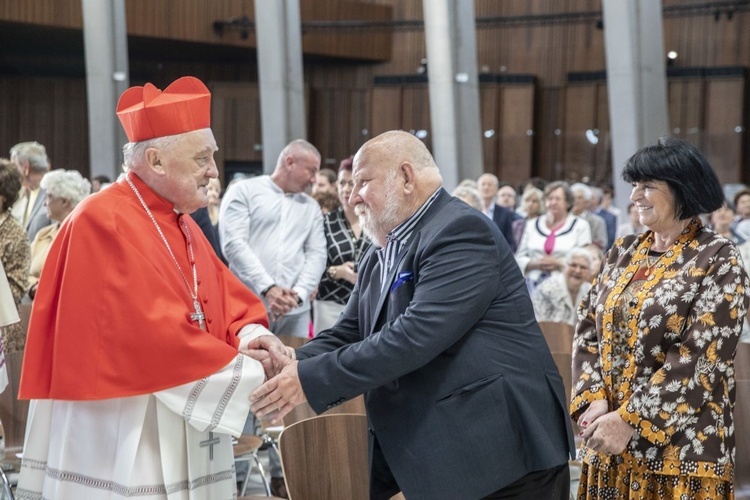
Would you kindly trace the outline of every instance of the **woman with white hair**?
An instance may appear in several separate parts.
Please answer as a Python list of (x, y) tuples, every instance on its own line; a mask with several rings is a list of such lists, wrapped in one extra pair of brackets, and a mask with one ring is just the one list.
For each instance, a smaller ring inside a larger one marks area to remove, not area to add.
[(457, 198), (483, 213), (484, 207), (481, 196), (476, 188), (472, 187), (469, 185), (460, 185), (452, 192), (452, 196)]
[(591, 287), (590, 279), (593, 262), (593, 257), (590, 251), (579, 247), (575, 247), (568, 251), (565, 257), (565, 272), (553, 274), (549, 279), (545, 280), (534, 289), (531, 296), (537, 321), (566, 323), (574, 327), (577, 319), (577, 309), (583, 298)]
[(32, 301), (35, 296), (39, 277), (49, 250), (62, 222), (84, 198), (91, 193), (91, 184), (78, 171), (58, 169), (45, 174), (40, 183), (41, 188), (47, 193), (45, 203), (48, 217), (53, 223), (39, 230), (31, 245), (31, 263), (29, 281), (31, 285), (28, 293)]

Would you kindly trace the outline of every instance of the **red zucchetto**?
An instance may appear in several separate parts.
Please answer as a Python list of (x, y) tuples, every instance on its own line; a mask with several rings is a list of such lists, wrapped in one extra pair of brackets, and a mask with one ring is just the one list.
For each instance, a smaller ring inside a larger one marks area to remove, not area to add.
[(130, 142), (138, 142), (154, 138), (179, 134), (210, 127), (210, 106), (211, 96), (207, 87), (198, 78), (188, 76), (179, 78), (162, 91), (150, 83), (127, 89), (120, 98), (116, 110), (122, 125)]

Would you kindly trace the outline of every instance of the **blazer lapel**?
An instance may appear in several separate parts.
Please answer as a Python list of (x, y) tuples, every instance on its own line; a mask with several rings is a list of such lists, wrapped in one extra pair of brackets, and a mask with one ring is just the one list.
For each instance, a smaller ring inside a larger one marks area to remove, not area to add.
[[(419, 240), (419, 234), (422, 230), (444, 206), (452, 200), (452, 196), (441, 188), (441, 193), (424, 215), (415, 228), (405, 246), (400, 251), (395, 262), (386, 277), (385, 283), (381, 284), (381, 289), (377, 304), (371, 316), (372, 320), (368, 334), (372, 334), (379, 327), (378, 322), (386, 300), (390, 294), (390, 289), (397, 273), (401, 268), (402, 261), (409, 251)], [(379, 264), (376, 268), (379, 276)]]
[(377, 324), (382, 311), (382, 309), (386, 299), (390, 293), (390, 288), (394, 280), (396, 274), (400, 267), (402, 261), (408, 250), (407, 245), (399, 252), (396, 261), (388, 273), (386, 277), (385, 283), (381, 284), (381, 290), (376, 307), (373, 314), (370, 335), (373, 332)]

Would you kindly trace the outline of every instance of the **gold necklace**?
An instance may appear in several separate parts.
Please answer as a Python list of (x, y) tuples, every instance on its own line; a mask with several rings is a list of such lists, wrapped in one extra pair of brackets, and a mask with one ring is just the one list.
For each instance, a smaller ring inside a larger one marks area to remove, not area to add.
[(646, 277), (650, 276), (653, 268), (659, 261), (663, 257), (664, 253), (654, 256), (646, 254), (646, 266), (645, 275)]
[(185, 284), (192, 299), (195, 311), (189, 314), (191, 321), (197, 322), (200, 329), (205, 331), (205, 315), (202, 310), (198, 298), (198, 285), (196, 265), (193, 250), (191, 234), (187, 225), (181, 217), (180, 224), (186, 234), (192, 269), (193, 287), (192, 289), (167, 240), (154, 216), (146, 204), (138, 190), (131, 180), (128, 173), (125, 178), (130, 187), (133, 191), (156, 228), (158, 233), (161, 237)]

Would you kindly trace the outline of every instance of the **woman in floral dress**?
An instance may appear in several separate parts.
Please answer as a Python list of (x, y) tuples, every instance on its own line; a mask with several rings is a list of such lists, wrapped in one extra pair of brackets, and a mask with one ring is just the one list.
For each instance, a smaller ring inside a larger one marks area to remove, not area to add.
[(578, 422), (584, 442), (581, 451), (582, 469), (578, 499), (733, 499), (734, 437), (732, 413), (735, 398), (734, 357), (750, 298), (750, 283), (735, 245), (702, 225), (698, 215), (718, 209), (724, 201), (719, 181), (702, 154), (687, 142), (661, 138), (658, 144), (641, 149), (627, 162), (622, 177), (633, 185), (631, 197), (648, 232), (619, 239), (607, 254), (602, 270), (580, 308), (573, 349), (573, 391), (570, 414)]

